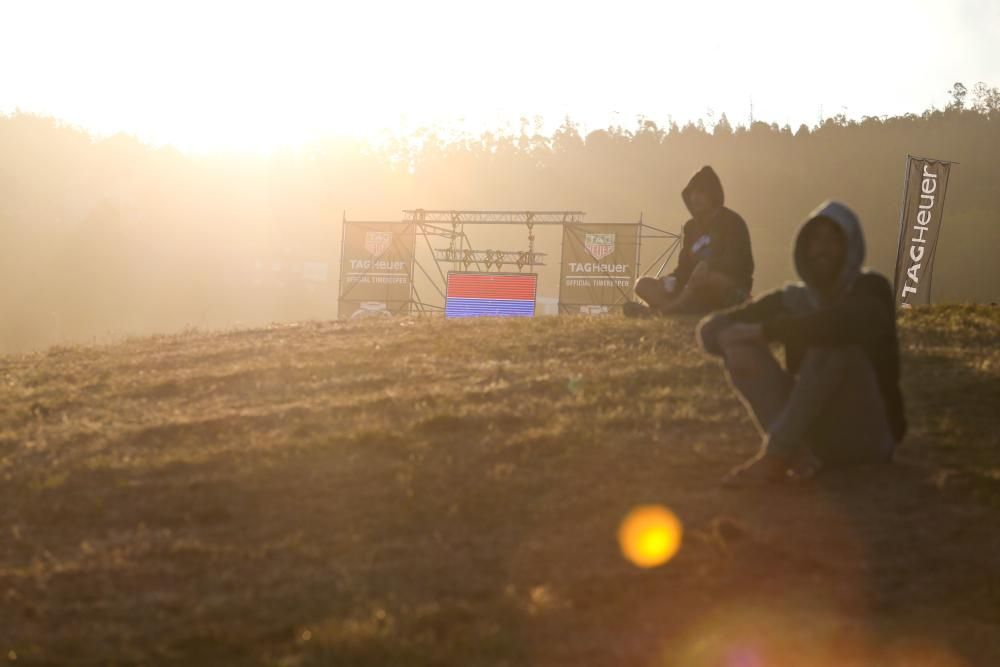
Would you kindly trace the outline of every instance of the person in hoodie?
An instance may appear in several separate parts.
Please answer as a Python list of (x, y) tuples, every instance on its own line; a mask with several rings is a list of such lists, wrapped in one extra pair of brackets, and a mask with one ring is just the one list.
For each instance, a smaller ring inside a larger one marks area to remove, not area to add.
[(648, 309), (636, 303), (626, 304), (625, 314), (629, 316), (681, 314), (701, 314), (733, 306), (745, 301), (750, 294), (754, 265), (748, 228), (742, 217), (725, 206), (724, 192), (720, 179), (710, 166), (705, 166), (695, 174), (682, 192), (682, 199), (693, 217), (683, 227), (681, 248), (676, 269), (664, 278), (643, 277), (636, 283), (635, 294), (648, 304)]
[[(813, 477), (824, 465), (889, 462), (906, 429), (902, 397), (899, 385), (899, 356), (892, 288), (884, 276), (862, 270), (865, 246), (859, 219), (846, 205), (829, 201), (814, 211), (799, 230), (794, 247), (794, 264), (802, 281), (765, 295), (744, 306), (707, 317), (699, 324), (696, 335), (706, 353), (722, 356), (730, 382), (754, 418), (764, 441), (758, 454), (730, 473), (727, 483)], [(769, 348), (769, 342), (784, 344), (786, 368), (781, 367)]]

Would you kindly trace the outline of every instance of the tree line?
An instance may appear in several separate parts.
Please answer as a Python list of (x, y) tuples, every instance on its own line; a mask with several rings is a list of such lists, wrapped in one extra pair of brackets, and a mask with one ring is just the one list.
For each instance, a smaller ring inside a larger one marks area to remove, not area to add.
[[(992, 256), (1000, 244), (1000, 89), (980, 83), (971, 87), (955, 84), (947, 107), (901, 116), (849, 119), (841, 114), (797, 129), (763, 122), (735, 126), (723, 115), (709, 127), (703, 120), (682, 125), (639, 117), (631, 127), (618, 126), (585, 132), (569, 118), (550, 134), (526, 119), (518, 129), (457, 138), (432, 129), (376, 141), (330, 139), (268, 155), (190, 155), (168, 147), (155, 148), (123, 134), (101, 139), (52, 118), (16, 112), (0, 119), (0, 352), (25, 350), (63, 342), (103, 340), (113, 336), (335, 316), (341, 219), (397, 219), (406, 208), (585, 210), (592, 221), (645, 221), (676, 232), (687, 217), (679, 193), (695, 170), (710, 163), (723, 179), (728, 203), (749, 223), (757, 265), (755, 293), (795, 278), (789, 252), (797, 225), (822, 200), (833, 197), (847, 202), (859, 212), (869, 241), (868, 264), (890, 276), (895, 260), (904, 159), (909, 154), (954, 161), (934, 279), (935, 301), (994, 301), (1000, 299), (1000, 264)], [(329, 264), (329, 280), (306, 284), (296, 277), (295, 267), (306, 261)], [(523, 231), (511, 233), (510, 245), (518, 250)]]

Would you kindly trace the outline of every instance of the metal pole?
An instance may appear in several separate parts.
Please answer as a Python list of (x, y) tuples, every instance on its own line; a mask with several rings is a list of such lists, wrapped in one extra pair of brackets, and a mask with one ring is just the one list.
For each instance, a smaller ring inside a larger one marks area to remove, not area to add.
[(341, 300), (343, 299), (344, 279), (344, 273), (343, 269), (344, 265), (344, 257), (346, 237), (346, 208), (342, 214), (342, 228), (341, 243), (340, 264), (340, 268), (338, 280), (338, 292), (337, 315), (337, 319), (341, 318), (340, 308)]
[(898, 300), (899, 290), (898, 282), (903, 255), (902, 249), (903, 245), (905, 217), (908, 199), (908, 193), (911, 159), (911, 155), (907, 154), (905, 163), (903, 195), (900, 209), (899, 232), (897, 242), (897, 255), (894, 273), (893, 289), (894, 291), (894, 302)]
[(409, 259), (410, 263), (409, 279), (410, 289), (410, 299), (409, 308), (411, 315), (414, 303), (414, 295), (419, 299), (419, 295), (416, 294), (416, 288), (414, 280), (414, 265), (416, 258), (416, 244), (415, 240), (417, 225), (414, 223), (413, 228), (414, 242), (412, 252)]
[[(636, 252), (635, 269), (636, 283), (641, 275), (641, 252), (643, 224), (643, 213), (641, 210), (640, 214), (640, 218), (636, 232)], [(634, 295), (635, 283), (633, 283), (633, 297)]]

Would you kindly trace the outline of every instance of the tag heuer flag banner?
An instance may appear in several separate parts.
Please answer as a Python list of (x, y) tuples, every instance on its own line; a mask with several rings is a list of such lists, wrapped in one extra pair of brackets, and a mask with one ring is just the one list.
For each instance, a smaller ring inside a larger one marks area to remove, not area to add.
[(410, 224), (360, 223), (344, 222), (341, 262), (339, 314), (340, 319), (407, 313), (411, 296), (412, 269), (415, 244), (415, 226)]
[(901, 213), (901, 224), (897, 254), (895, 278), (896, 304), (902, 307), (929, 304), (932, 278), (932, 269), (942, 221), (945, 198), (952, 163), (943, 161), (907, 156), (906, 175)]
[(636, 277), (640, 228), (638, 224), (571, 224), (564, 227), (562, 260), (560, 282), (559, 307), (561, 313), (586, 313), (605, 312), (609, 307), (618, 306), (630, 299)]
[(446, 305), (445, 316), (451, 318), (493, 316), (500, 317), (534, 317), (537, 288), (537, 274), (504, 274), (449, 272), (447, 276)]

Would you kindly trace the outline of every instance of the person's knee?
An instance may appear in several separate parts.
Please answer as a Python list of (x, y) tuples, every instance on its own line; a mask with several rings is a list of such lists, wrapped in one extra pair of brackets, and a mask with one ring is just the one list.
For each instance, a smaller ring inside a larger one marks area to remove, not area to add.
[(692, 271), (687, 282), (693, 287), (699, 287), (703, 285), (709, 277), (710, 271), (707, 262), (703, 261), (698, 263)]
[(697, 326), (695, 334), (696, 340), (704, 351), (710, 354), (717, 355), (722, 355), (724, 351), (720, 341), (720, 335), (723, 330), (732, 324), (727, 316), (719, 314), (707, 316), (701, 320)]

